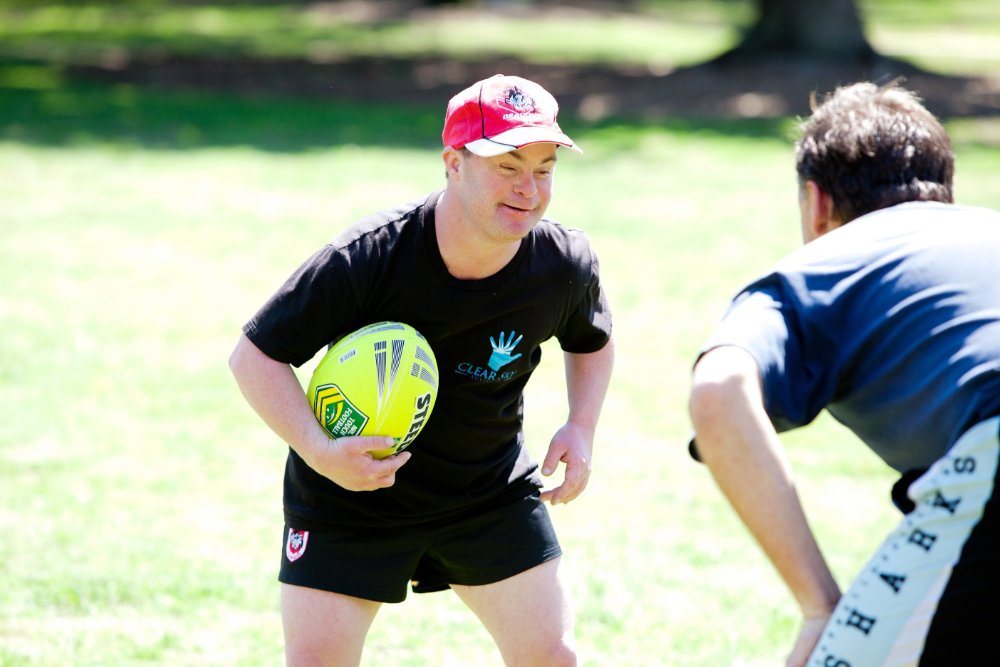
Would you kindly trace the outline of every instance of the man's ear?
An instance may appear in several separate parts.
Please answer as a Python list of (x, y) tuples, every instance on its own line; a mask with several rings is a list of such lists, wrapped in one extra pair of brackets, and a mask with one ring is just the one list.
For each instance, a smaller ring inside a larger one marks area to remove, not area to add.
[(445, 167), (446, 177), (450, 178), (457, 174), (462, 161), (464, 157), (461, 150), (449, 147), (446, 147), (442, 153), (442, 157)]
[(840, 226), (841, 222), (835, 211), (833, 199), (830, 194), (820, 188), (815, 181), (809, 180), (804, 183), (804, 199), (802, 212), (803, 216), (803, 232), (807, 240), (815, 239)]

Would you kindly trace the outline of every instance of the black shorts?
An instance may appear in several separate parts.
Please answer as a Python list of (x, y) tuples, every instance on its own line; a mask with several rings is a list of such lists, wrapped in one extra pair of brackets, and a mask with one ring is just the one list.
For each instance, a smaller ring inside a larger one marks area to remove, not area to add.
[(546, 507), (537, 493), (512, 503), (442, 525), (394, 528), (342, 527), (323, 527), (304, 530), (286, 523), (279, 581), (288, 584), (329, 591), (379, 602), (402, 602), (407, 594), (407, 583), (417, 594), (445, 590), (451, 585), (485, 585), (506, 579), (559, 556), (562, 552)]

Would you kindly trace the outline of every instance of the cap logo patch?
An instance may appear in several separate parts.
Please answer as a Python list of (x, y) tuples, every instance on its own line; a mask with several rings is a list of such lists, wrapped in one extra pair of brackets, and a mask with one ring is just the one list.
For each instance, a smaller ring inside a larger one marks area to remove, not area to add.
[(504, 91), (504, 95), (500, 103), (514, 113), (508, 113), (503, 115), (503, 119), (509, 119), (537, 113), (535, 102), (531, 97), (516, 86), (511, 86)]

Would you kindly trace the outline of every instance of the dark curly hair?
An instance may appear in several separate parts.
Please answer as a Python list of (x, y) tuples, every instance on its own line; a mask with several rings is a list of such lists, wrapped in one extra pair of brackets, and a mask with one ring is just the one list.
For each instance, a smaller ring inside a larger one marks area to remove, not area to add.
[(812, 113), (801, 125), (802, 134), (796, 146), (796, 167), (800, 183), (811, 180), (832, 197), (836, 214), (843, 224), (867, 213), (904, 202), (925, 201), (953, 202), (954, 153), (950, 138), (940, 123), (912, 92), (902, 88), (895, 82), (880, 86), (865, 82), (839, 88), (818, 103), (814, 94), (811, 101)]

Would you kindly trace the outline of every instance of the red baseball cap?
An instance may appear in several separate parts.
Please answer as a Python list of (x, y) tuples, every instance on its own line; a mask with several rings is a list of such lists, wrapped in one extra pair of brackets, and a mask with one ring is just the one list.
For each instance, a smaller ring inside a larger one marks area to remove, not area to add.
[(444, 145), (453, 148), (464, 148), (481, 157), (492, 157), (535, 143), (554, 143), (583, 152), (560, 128), (556, 121), (558, 105), (554, 97), (538, 84), (520, 77), (499, 74), (474, 84), (453, 97), (448, 104), (442, 136)]

